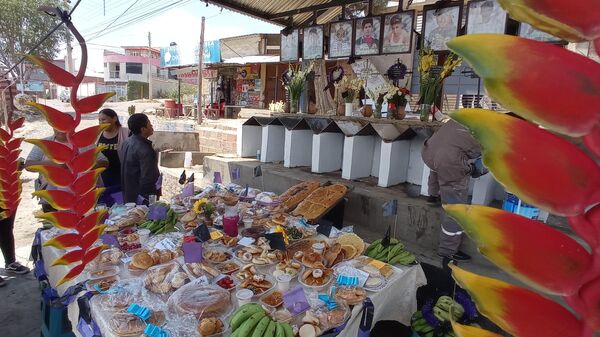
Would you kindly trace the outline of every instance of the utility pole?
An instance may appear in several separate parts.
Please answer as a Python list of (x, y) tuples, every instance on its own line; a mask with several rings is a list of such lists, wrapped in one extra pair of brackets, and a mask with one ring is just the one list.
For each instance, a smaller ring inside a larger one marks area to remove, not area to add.
[(198, 124), (202, 124), (202, 109), (203, 107), (201, 97), (202, 99), (202, 77), (203, 61), (204, 41), (205, 19), (206, 17), (202, 16), (201, 21), (201, 27), (199, 47), (198, 74), (198, 78), (197, 111), (197, 118)]
[(152, 65), (151, 61), (152, 57), (151, 46), (151, 32), (148, 32), (148, 74), (149, 94), (149, 98), (151, 101), (153, 97), (152, 78)]
[[(73, 64), (72, 53), (71, 38), (69, 30), (65, 28), (66, 38), (67, 54), (66, 67), (68, 72), (72, 74), (73, 72)], [(65, 0), (64, 3), (65, 6), (68, 10), (70, 7), (70, 2), (69, 0)]]

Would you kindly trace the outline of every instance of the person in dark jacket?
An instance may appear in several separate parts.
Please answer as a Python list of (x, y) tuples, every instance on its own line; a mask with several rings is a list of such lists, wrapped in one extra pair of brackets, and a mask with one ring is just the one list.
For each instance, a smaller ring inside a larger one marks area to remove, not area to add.
[[(481, 162), (481, 147), (466, 128), (453, 120), (449, 120), (429, 138), (425, 142), (422, 152), (423, 161), (431, 170), (428, 182), (430, 199), (441, 198), (442, 204), (469, 204), (468, 195), (470, 177), (476, 178), (488, 172)], [(469, 260), (470, 256), (459, 250), (462, 239), (462, 229), (450, 216), (444, 215), (442, 222), (438, 250), (438, 255), (447, 259), (459, 261)]]
[(160, 175), (158, 167), (157, 155), (152, 146), (152, 142), (148, 139), (153, 133), (153, 127), (150, 121), (146, 115), (141, 113), (137, 113), (130, 116), (128, 120), (128, 125), (131, 135), (124, 144), (123, 151), (123, 161), (121, 164), (121, 174), (124, 202), (136, 202), (139, 195), (148, 201), (150, 195), (158, 196), (159, 192), (156, 185)]

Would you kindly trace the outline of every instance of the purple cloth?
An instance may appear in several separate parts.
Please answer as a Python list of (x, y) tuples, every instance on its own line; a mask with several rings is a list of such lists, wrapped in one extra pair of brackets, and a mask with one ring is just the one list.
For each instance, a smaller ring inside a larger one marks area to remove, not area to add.
[(168, 211), (167, 207), (161, 204), (156, 203), (150, 206), (149, 209), (147, 218), (150, 220), (164, 220), (167, 216), (167, 211)]
[(201, 263), (203, 259), (202, 250), (202, 243), (198, 242), (184, 242), (182, 248), (184, 255), (184, 259), (185, 263)]

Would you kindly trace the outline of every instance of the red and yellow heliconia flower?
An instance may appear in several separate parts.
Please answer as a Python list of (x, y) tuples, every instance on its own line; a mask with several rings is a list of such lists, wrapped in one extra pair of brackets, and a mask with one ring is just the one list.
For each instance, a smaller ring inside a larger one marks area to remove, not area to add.
[(77, 84), (77, 81), (74, 75), (54, 64), (40, 57), (33, 55), (23, 55), (32, 63), (38, 66), (43, 69), (52, 82), (65, 87), (71, 87)]
[(69, 162), (74, 156), (74, 152), (69, 146), (56, 141), (40, 139), (25, 139), (25, 141), (39, 147), (42, 151), (49, 159), (58, 164), (64, 164)]
[(590, 209), (584, 214), (572, 217), (569, 217), (569, 223), (572, 229), (587, 242), (590, 246), (595, 247), (600, 246), (600, 204), (595, 206)]
[(60, 187), (66, 187), (73, 183), (74, 178), (73, 174), (71, 174), (70, 170), (60, 167), (56, 166), (42, 165), (32, 165), (27, 168), (33, 172), (37, 172), (41, 173), (50, 184)]
[(495, 279), (481, 276), (464, 270), (450, 263), (453, 277), (459, 285), (468, 291), (477, 304), (477, 309), (511, 335), (522, 337), (581, 337), (583, 329), (583, 323), (577, 319), (574, 315), (563, 306), (527, 289), (518, 287)]
[(69, 114), (62, 112), (51, 107), (33, 102), (28, 102), (27, 105), (35, 108), (40, 111), (44, 115), (50, 126), (57, 130), (61, 132), (68, 132), (73, 130), (76, 126), (75, 121)]
[(600, 3), (595, 0), (579, 0), (575, 1), (561, 0), (498, 0), (501, 6), (509, 13), (511, 17), (519, 21), (527, 23), (539, 29), (568, 41), (575, 42), (584, 41), (592, 41), (600, 39)]
[(94, 112), (99, 110), (102, 106), (106, 100), (115, 95), (115, 92), (109, 92), (83, 98), (73, 103), (73, 107), (74, 106), (77, 112), (82, 114)]
[(495, 208), (475, 205), (448, 204), (444, 206), (446, 213), (453, 218), (464, 228), (465, 232), (477, 245), (481, 253), (509, 274), (541, 291), (561, 295), (568, 295), (576, 293), (592, 270), (592, 256), (580, 244), (561, 232), (536, 221)]
[(459, 109), (449, 116), (468, 128), (481, 145), (483, 161), (500, 183), (527, 203), (533, 204), (554, 214), (566, 216), (573, 216), (584, 213), (586, 208), (600, 201), (600, 170), (597, 164), (580, 149), (562, 138), (546, 131), (531, 123), (497, 112), (481, 109)]
[(0, 213), (1, 218), (6, 218), (15, 214), (21, 200), (20, 196), (22, 191), (22, 185), (20, 177), (21, 173), (19, 169), (19, 156), (21, 152), (20, 146), (24, 138), (15, 138), (14, 134), (17, 129), (22, 127), (25, 118), (19, 118), (7, 123), (7, 131), (0, 126), (0, 206), (3, 210)]
[[(576, 137), (585, 136), (600, 126), (600, 64), (588, 58), (550, 44), (508, 35), (492, 34), (475, 34), (457, 37), (446, 44), (450, 49), (468, 61), (478, 75), (482, 78), (489, 95), (504, 107), (527, 119), (557, 132)], [(560, 91), (556, 87), (548, 84), (548, 79), (560, 84)]]
[(79, 148), (86, 148), (96, 143), (100, 135), (110, 124), (101, 124), (95, 126), (89, 127), (74, 133), (70, 138), (71, 143), (75, 146)]
[(472, 326), (463, 325), (455, 322), (451, 322), (452, 327), (455, 334), (459, 337), (503, 337), (495, 333)]

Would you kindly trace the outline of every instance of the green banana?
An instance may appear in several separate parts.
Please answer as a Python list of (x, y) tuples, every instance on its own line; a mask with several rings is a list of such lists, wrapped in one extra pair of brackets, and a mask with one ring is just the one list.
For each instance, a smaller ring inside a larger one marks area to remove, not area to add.
[(268, 326), (271, 321), (270, 317), (266, 316), (264, 316), (259, 322), (254, 331), (252, 334), (252, 337), (262, 337)]
[(243, 306), (238, 309), (234, 314), (230, 320), (230, 326), (232, 331), (234, 331), (244, 323), (251, 316), (262, 309), (259, 304), (254, 303), (250, 303)]
[(277, 322), (276, 324), (276, 328), (275, 337), (286, 337), (285, 331), (281, 323)]
[(287, 323), (280, 323), (283, 328), (285, 333), (285, 337), (294, 337), (294, 335), (291, 325)]
[(275, 337), (275, 333), (277, 325), (277, 323), (276, 322), (271, 320), (268, 325), (262, 337)]
[(240, 326), (234, 331), (238, 333), (238, 336), (242, 337), (248, 337), (252, 331), (258, 324), (261, 320), (269, 317), (265, 317), (266, 314), (264, 310), (260, 310), (251, 316)]
[(449, 312), (442, 309), (442, 308), (435, 306), (433, 308), (433, 313), (436, 317), (439, 320), (444, 322), (447, 321), (451, 321), (451, 317)]

